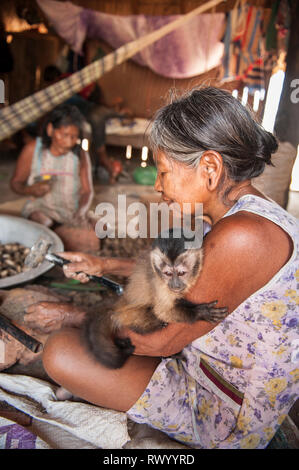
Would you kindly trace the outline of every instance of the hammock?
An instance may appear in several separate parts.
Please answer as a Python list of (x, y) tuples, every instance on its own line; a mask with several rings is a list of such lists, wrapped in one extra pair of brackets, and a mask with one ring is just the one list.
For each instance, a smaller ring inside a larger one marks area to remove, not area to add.
[(75, 94), (88, 85), (97, 80), (107, 72), (128, 59), (144, 48), (151, 44), (188, 21), (195, 16), (221, 3), (226, 0), (211, 0), (176, 20), (149, 34), (126, 44), (111, 53), (87, 66), (69, 77), (58, 82), (0, 111), (0, 141), (9, 137), (32, 122), (33, 122)]
[[(223, 34), (223, 29), (225, 22), (225, 13), (213, 11), (211, 13), (197, 15), (186, 23), (139, 52), (130, 59), (134, 62), (148, 68), (158, 75), (168, 78), (182, 79), (194, 77), (213, 69), (220, 64), (223, 53), (224, 46), (220, 38)], [(140, 14), (134, 15), (118, 15), (105, 13), (82, 7), (68, 1), (64, 2), (53, 0), (36, 0), (39, 6), (56, 32), (71, 48), (76, 54), (82, 54), (85, 38), (101, 40), (115, 50), (123, 45), (153, 32), (177, 19), (183, 15), (165, 15), (161, 16)]]

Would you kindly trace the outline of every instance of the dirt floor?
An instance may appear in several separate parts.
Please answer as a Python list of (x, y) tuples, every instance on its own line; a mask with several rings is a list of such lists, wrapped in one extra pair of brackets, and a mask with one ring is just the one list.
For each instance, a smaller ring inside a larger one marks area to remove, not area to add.
[[(34, 294), (41, 300), (54, 297), (61, 299), (65, 302), (71, 302), (87, 310), (102, 308), (104, 303), (111, 304), (117, 299), (115, 294), (94, 283), (86, 285), (72, 284), (64, 276), (61, 268), (54, 268), (37, 280), (20, 287), (21, 291), (16, 287), (14, 301), (7, 304), (7, 311), (10, 318), (16, 320), (16, 312), (15, 301), (20, 294), (23, 298), (28, 296), (28, 303)], [(94, 167), (94, 183), (95, 195), (92, 207), (93, 210), (100, 202), (112, 202), (115, 206), (118, 194), (126, 194), (128, 203), (136, 201), (146, 201), (156, 197), (152, 186), (144, 186), (134, 183), (132, 176), (133, 170), (140, 165), (141, 150), (136, 149), (134, 158), (130, 161), (125, 160), (125, 147), (108, 147), (108, 152), (111, 157), (121, 160), (126, 172), (114, 186), (99, 181), (98, 175)], [(15, 150), (1, 149), (0, 145), (0, 212), (18, 216), (25, 200), (11, 191), (9, 184), (15, 165), (17, 156)], [(106, 256), (133, 257), (148, 244), (148, 240), (137, 240), (125, 239), (113, 240), (106, 239), (94, 253)], [(273, 444), (274, 448), (299, 448), (298, 428), (299, 424), (299, 402), (293, 408), (290, 413), (291, 419), (285, 422), (282, 431)], [(32, 359), (24, 363), (17, 361), (4, 371), (15, 374), (23, 374), (48, 380), (39, 355), (38, 359)], [(291, 192), (288, 210), (299, 218), (299, 193)], [(122, 284), (126, 283), (124, 278), (112, 278)], [(22, 318), (17, 318), (22, 324)]]

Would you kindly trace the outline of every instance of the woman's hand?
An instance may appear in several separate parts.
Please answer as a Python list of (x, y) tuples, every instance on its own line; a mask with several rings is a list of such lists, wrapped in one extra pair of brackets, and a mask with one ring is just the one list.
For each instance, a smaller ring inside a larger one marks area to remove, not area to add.
[(34, 185), (28, 186), (26, 188), (26, 193), (29, 195), (36, 197), (41, 197), (48, 193), (51, 189), (51, 185), (49, 183), (45, 182), (40, 182), (36, 183), (32, 184)]
[(87, 283), (89, 280), (87, 274), (101, 276), (103, 275), (105, 266), (106, 264), (106, 260), (102, 258), (87, 254), (78, 252), (65, 252), (61, 253), (57, 253), (62, 257), (72, 262), (63, 266), (63, 270), (66, 277), (78, 280), (83, 283)]
[(71, 262), (63, 267), (64, 273), (66, 277), (76, 279), (83, 283), (90, 281), (86, 274), (101, 276), (106, 274), (110, 274), (118, 276), (122, 276), (126, 277), (131, 275), (135, 265), (135, 260), (123, 258), (104, 258), (78, 252), (62, 252), (64, 253), (57, 253), (62, 257), (71, 261)]

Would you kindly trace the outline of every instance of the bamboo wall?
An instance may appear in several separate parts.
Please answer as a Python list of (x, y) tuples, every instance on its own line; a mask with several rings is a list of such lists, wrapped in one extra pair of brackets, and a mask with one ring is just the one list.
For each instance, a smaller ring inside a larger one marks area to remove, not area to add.
[(34, 33), (26, 30), (26, 32), (13, 34), (13, 39), (10, 45), (14, 60), (14, 67), (13, 71), (9, 73), (6, 80), (7, 86), (6, 94), (9, 103), (11, 104), (25, 98), (41, 88), (43, 71), (46, 66), (55, 62), (62, 47), (63, 43), (59, 38), (53, 35)]

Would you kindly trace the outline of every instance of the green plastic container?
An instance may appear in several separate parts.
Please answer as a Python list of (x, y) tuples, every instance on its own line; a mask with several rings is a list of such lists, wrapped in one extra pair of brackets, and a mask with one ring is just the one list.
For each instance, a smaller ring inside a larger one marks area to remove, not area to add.
[(157, 175), (157, 171), (156, 167), (152, 166), (149, 166), (145, 167), (139, 167), (134, 170), (133, 174), (133, 178), (136, 183), (144, 185), (154, 185)]

